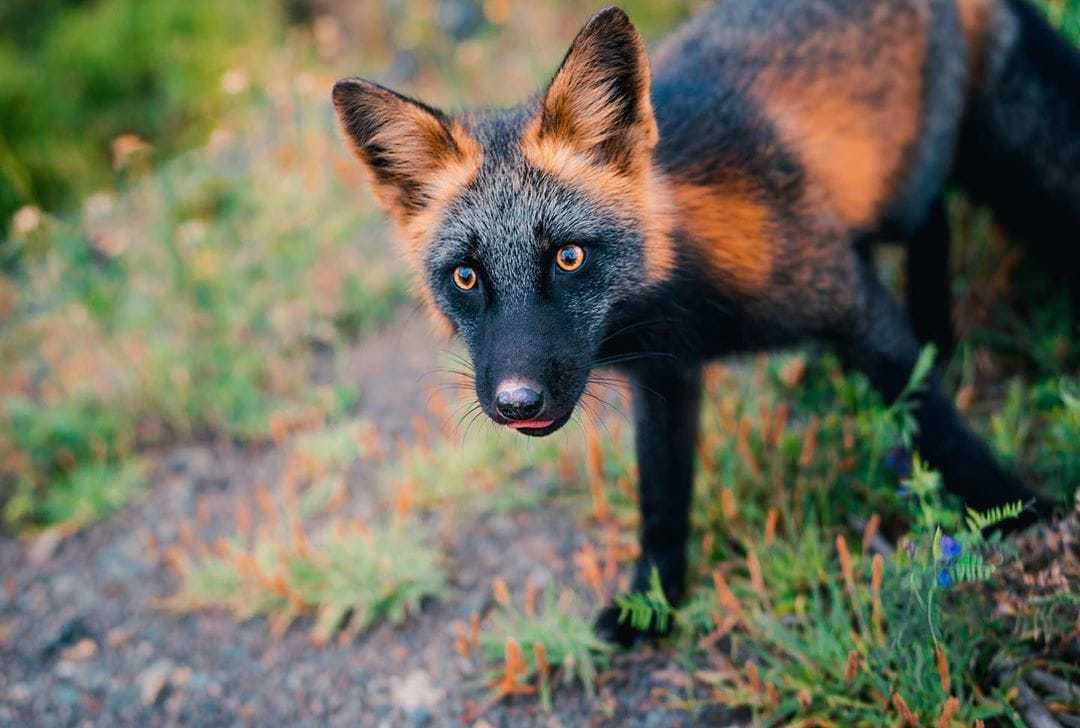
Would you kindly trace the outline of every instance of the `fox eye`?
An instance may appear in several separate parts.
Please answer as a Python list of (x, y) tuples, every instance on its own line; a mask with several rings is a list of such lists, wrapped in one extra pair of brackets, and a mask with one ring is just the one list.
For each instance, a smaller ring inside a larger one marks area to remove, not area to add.
[(568, 272), (573, 272), (579, 269), (583, 265), (585, 258), (584, 250), (578, 245), (571, 244), (559, 247), (555, 258), (557, 266), (562, 270)]
[(472, 290), (476, 286), (478, 278), (474, 269), (468, 266), (459, 266), (453, 270), (453, 278), (455, 283), (458, 288), (464, 291)]

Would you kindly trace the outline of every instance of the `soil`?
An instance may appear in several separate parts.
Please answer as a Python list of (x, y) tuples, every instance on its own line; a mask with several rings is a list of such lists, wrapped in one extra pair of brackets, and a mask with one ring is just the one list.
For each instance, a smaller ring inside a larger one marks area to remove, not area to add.
[[(207, 441), (157, 454), (150, 489), (126, 510), (66, 538), (0, 539), (0, 725), (71, 726), (80, 725), (229, 725), (456, 726), (484, 700), (483, 667), (456, 653), (454, 625), (489, 607), (491, 576), (499, 574), (518, 595), (527, 580), (573, 582), (571, 555), (584, 541), (576, 519), (557, 505), (509, 514), (488, 513), (462, 532), (444, 536), (452, 560), (450, 596), (428, 604), (399, 627), (382, 625), (344, 644), (314, 645), (302, 621), (278, 639), (261, 618), (240, 624), (223, 611), (178, 615), (161, 608), (160, 600), (176, 591), (176, 575), (163, 558), (165, 547), (183, 539), (187, 523), (205, 543), (224, 533), (238, 499), (249, 501), (257, 484), (274, 481), (286, 459), (282, 448)], [(471, 721), (475, 726), (647, 726), (732, 725), (727, 711), (693, 713), (670, 709), (664, 695), (687, 693), (671, 681), (679, 673), (673, 652), (661, 646), (647, 646), (617, 656), (592, 701), (576, 686), (557, 689), (553, 713), (542, 713), (533, 697), (499, 703)], [(386, 437), (409, 437), (414, 415), (423, 412), (438, 353), (423, 316), (408, 313), (350, 350), (340, 376), (362, 387), (358, 415), (377, 422)], [(371, 509), (370, 468), (360, 464), (353, 475), (349, 507), (360, 513)], [(536, 484), (507, 483), (505, 487), (532, 487)]]

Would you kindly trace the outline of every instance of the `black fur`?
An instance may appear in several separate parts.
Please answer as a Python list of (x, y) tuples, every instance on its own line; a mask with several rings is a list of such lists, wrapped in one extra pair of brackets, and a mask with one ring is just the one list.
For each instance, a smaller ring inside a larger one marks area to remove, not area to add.
[(951, 318), (950, 231), (944, 204), (939, 200), (932, 208), (923, 225), (910, 238), (907, 248), (907, 279), (906, 290), (907, 312), (911, 319), (915, 333), (921, 342), (935, 344), (941, 359), (947, 360), (953, 351), (955, 339)]

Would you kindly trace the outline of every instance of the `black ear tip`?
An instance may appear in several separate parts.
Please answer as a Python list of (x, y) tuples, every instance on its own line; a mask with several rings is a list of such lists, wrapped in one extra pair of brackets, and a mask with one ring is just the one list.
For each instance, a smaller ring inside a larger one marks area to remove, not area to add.
[(616, 6), (609, 6), (598, 11), (588, 23), (589, 27), (615, 30), (622, 29), (633, 29), (633, 25), (627, 13), (622, 9)]
[(353, 78), (346, 78), (337, 81), (333, 86), (332, 95), (333, 102), (336, 106), (340, 106), (347, 102), (349, 98), (355, 94), (360, 88), (359, 79)]
[(607, 6), (598, 11), (593, 18), (597, 20), (604, 19), (610, 21), (630, 22), (628, 14), (621, 8), (617, 6)]
[(339, 80), (335, 83), (332, 91), (332, 98), (335, 105), (340, 106), (347, 104), (351, 101), (355, 101), (358, 96), (362, 94), (369, 94), (377, 92), (381, 87), (373, 82), (357, 77), (350, 77)]
[(581, 30), (578, 38), (604, 42), (640, 42), (640, 35), (626, 12), (621, 8), (614, 6), (609, 6), (596, 13)]

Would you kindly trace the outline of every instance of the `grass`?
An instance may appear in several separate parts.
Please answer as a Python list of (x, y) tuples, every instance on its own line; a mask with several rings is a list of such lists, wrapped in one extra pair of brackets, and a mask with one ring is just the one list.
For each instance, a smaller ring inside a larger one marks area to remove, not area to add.
[(155, 146), (165, 156), (201, 143), (222, 113), (242, 102), (240, 88), (223, 88), (222, 77), (239, 62), (267, 53), (275, 38), (284, 34), (284, 19), (273, 2), (226, 4), (203, 0), (179, 3), (156, 0), (103, 0), (91, 4), (66, 0), (12, 0), (0, 8), (0, 238), (4, 238), (15, 209), (31, 204), (50, 209), (67, 209), (80, 197), (124, 177), (126, 151), (138, 147), (143, 154)]
[[(703, 627), (702, 613), (709, 614), (708, 629), (732, 630), (739, 647), (731, 652), (744, 660), (744, 668), (718, 679), (713, 697), (725, 703), (752, 705), (761, 719), (773, 724), (794, 721), (845, 724), (874, 724), (912, 715), (924, 724), (937, 724), (944, 714), (965, 722), (1010, 714), (1003, 689), (988, 690), (992, 639), (1008, 633), (1003, 625), (986, 624), (985, 615), (992, 607), (985, 597), (955, 585), (990, 580), (1004, 549), (985, 541), (978, 527), (943, 535), (939, 520), (955, 521), (954, 514), (940, 508), (937, 475), (917, 465), (909, 484), (916, 497), (915, 529), (902, 540), (900, 549), (891, 557), (850, 550), (842, 533), (835, 540), (835, 549), (820, 548), (820, 529), (806, 529), (810, 536), (781, 534), (772, 545), (758, 544), (748, 551), (746, 572), (717, 566), (712, 589), (704, 590), (687, 610), (688, 618)], [(818, 554), (812, 578), (792, 582), (790, 573), (772, 568), (774, 550), (806, 551), (798, 542), (809, 538)], [(980, 526), (1004, 521), (1023, 506), (977, 520)]]
[(485, 510), (502, 511), (533, 507), (552, 495), (549, 486), (556, 472), (561, 439), (522, 444), (512, 433), (485, 431), (463, 439), (453, 431), (431, 443), (424, 443), (406, 449), (385, 468), (384, 479), (388, 492), (409, 498), (417, 508), (428, 511), (452, 507), (470, 515)]
[(236, 509), (233, 530), (210, 545), (195, 543), (171, 548), (168, 556), (180, 580), (176, 591), (163, 605), (178, 612), (223, 607), (242, 620), (267, 616), (272, 634), (281, 635), (300, 617), (312, 618), (311, 636), (322, 645), (337, 635), (353, 636), (384, 620), (398, 625), (426, 599), (444, 596), (448, 590), (445, 555), (431, 543), (422, 524), (407, 509), (398, 509), (369, 523), (343, 511), (349, 488), (347, 477), (357, 459), (374, 457), (380, 445), (369, 423), (352, 422), (292, 437), (289, 460), (276, 487), (257, 486), (252, 504), (243, 503)]
[(309, 536), (303, 525), (281, 526), (256, 533), (249, 541), (239, 539), (219, 541), (211, 552), (193, 556), (179, 551), (173, 552), (172, 561), (181, 581), (178, 594), (166, 601), (166, 606), (177, 611), (225, 607), (241, 620), (268, 615), (273, 635), (281, 635), (301, 616), (312, 616), (311, 636), (317, 643), (324, 644), (343, 630), (346, 637), (357, 635), (381, 620), (398, 625), (426, 599), (443, 596), (448, 589), (441, 552), (416, 539), (418, 525), (399, 521), (369, 528), (357, 520), (349, 524), (339, 520)]
[(125, 505), (143, 486), (145, 479), (146, 463), (137, 459), (130, 459), (118, 464), (96, 463), (80, 467), (58, 479), (40, 499), (25, 498), (25, 493), (15, 497), (9, 505), (9, 512), (13, 518), (23, 516), (45, 522), (62, 524), (63, 530), (75, 530), (91, 523)]
[(567, 684), (576, 681), (590, 698), (594, 697), (596, 679), (599, 672), (607, 667), (612, 648), (595, 637), (589, 615), (583, 615), (579, 599), (572, 590), (564, 590), (558, 596), (555, 588), (549, 588), (541, 594), (530, 584), (526, 589), (521, 608), (513, 603), (504, 583), (496, 582), (496, 609), (487, 628), (481, 633), (478, 641), (485, 657), (490, 661), (502, 660), (502, 668), (488, 675), (486, 681), (493, 689), (492, 700), (519, 694), (531, 694), (530, 680), (536, 682), (541, 703), (547, 710), (551, 710), (551, 689), (560, 682)]

